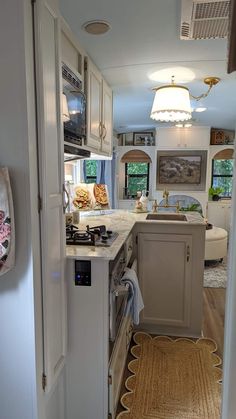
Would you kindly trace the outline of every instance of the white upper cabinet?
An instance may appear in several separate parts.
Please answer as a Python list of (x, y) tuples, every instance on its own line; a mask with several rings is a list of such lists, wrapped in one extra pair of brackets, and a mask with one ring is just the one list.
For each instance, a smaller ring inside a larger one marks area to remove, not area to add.
[(87, 70), (85, 74), (86, 78), (86, 82), (87, 106), (87, 146), (88, 146), (96, 150), (101, 150), (102, 134), (102, 78), (101, 74), (97, 69), (91, 62), (92, 61), (87, 60)]
[(112, 109), (112, 92), (110, 88), (103, 79), (101, 73), (89, 59), (87, 59), (86, 63), (85, 82), (87, 98), (87, 138), (86, 145), (95, 151), (99, 151), (103, 154), (110, 155), (112, 148), (113, 126), (112, 120), (113, 116)]
[(84, 89), (84, 85), (83, 81), (84, 77), (84, 58), (85, 52), (79, 43), (76, 37), (71, 30), (63, 18), (60, 19), (61, 31), (61, 56), (62, 62), (66, 64), (78, 77), (82, 82), (83, 89)]
[(181, 128), (174, 127), (172, 128), (159, 128), (157, 131), (157, 145), (158, 149), (184, 149), (188, 148), (199, 149), (208, 149), (210, 142), (210, 129), (207, 127), (203, 127)]

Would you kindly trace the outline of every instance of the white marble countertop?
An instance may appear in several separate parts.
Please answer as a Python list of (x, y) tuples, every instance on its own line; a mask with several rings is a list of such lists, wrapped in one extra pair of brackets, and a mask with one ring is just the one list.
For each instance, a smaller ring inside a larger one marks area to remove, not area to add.
[(81, 230), (86, 229), (87, 224), (91, 227), (102, 224), (106, 225), (107, 229), (118, 232), (119, 235), (110, 247), (94, 246), (82, 246), (66, 245), (66, 258), (90, 260), (96, 258), (100, 258), (106, 260), (113, 260), (126, 240), (136, 222), (144, 224), (142, 223), (166, 224), (164, 223), (173, 224), (195, 224), (200, 225), (205, 224), (204, 219), (196, 212), (189, 213), (191, 212), (183, 213), (186, 215), (187, 221), (161, 220), (146, 220), (147, 213), (136, 213), (125, 210), (109, 210), (107, 211), (101, 211), (98, 215), (94, 211), (89, 213), (83, 213), (78, 226)]

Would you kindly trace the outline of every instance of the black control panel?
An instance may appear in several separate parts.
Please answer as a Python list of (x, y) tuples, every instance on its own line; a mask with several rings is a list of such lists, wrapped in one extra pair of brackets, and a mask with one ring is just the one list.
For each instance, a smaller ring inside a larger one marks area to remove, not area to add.
[(75, 286), (91, 286), (91, 261), (84, 261), (76, 260), (75, 263)]

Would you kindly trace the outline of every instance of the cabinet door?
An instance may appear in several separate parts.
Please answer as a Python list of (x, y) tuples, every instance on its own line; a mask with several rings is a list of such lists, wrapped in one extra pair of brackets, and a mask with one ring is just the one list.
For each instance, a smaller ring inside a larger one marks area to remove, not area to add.
[(225, 215), (225, 206), (221, 204), (218, 202), (209, 202), (208, 205), (208, 213), (207, 211), (208, 222), (212, 224), (216, 227), (224, 228), (224, 230), (226, 226)]
[(65, 257), (64, 224), (62, 190), (62, 161), (63, 151), (62, 126), (60, 112), (60, 82), (61, 72), (60, 59), (58, 55), (59, 23), (58, 17), (48, 5), (46, 1), (35, 2), (35, 41), (37, 93), (39, 158), (40, 192), (42, 200), (41, 221), (41, 253), (43, 308), (43, 318), (44, 370), (47, 384), (45, 390), (49, 391), (55, 383), (64, 365), (66, 346), (66, 308), (64, 266)]
[(102, 151), (106, 153), (107, 154), (111, 155), (112, 150), (113, 130), (113, 102), (112, 91), (103, 79), (103, 91), (102, 112), (102, 121), (103, 125), (102, 128)]
[(198, 149), (202, 148), (208, 149), (209, 145), (210, 132), (209, 128), (205, 127), (183, 128), (176, 128), (157, 128), (157, 140), (158, 148), (163, 149), (178, 149), (178, 148), (182, 149), (189, 148)]
[(86, 145), (96, 150), (101, 150), (102, 124), (102, 77), (100, 73), (94, 65), (88, 59), (87, 66), (86, 84), (87, 100), (87, 136)]
[(192, 128), (181, 128), (179, 129), (181, 137), (181, 146), (182, 148), (207, 149), (209, 148), (209, 143), (210, 133), (209, 128), (205, 127), (196, 127)]
[(152, 234), (141, 233), (138, 235), (139, 273), (139, 277), (141, 290), (144, 302), (144, 308), (141, 313), (141, 323), (164, 326), (188, 327), (190, 323), (191, 288), (192, 248), (192, 239), (190, 235)]
[(228, 233), (230, 232), (231, 224), (231, 204), (225, 204), (225, 228), (228, 232)]
[(181, 130), (179, 129), (171, 128), (165, 129), (166, 128), (161, 128), (157, 130), (157, 142), (158, 148), (162, 149), (166, 149), (175, 148), (181, 147), (182, 144), (181, 139)]

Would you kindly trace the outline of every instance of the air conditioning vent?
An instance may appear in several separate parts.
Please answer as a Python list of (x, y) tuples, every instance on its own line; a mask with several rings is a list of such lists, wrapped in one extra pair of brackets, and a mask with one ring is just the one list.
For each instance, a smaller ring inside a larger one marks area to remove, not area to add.
[(183, 22), (181, 26), (181, 36), (185, 38), (187, 37), (188, 39), (190, 32), (190, 27), (189, 23)]
[(229, 16), (230, 0), (182, 0), (181, 26), (180, 35), (180, 39), (190, 40), (203, 39), (226, 38), (228, 34), (228, 26)]
[(66, 80), (75, 87), (79, 89), (77, 90), (81, 90), (82, 88), (82, 82), (74, 73), (66, 64), (62, 63), (62, 75), (65, 80)]

